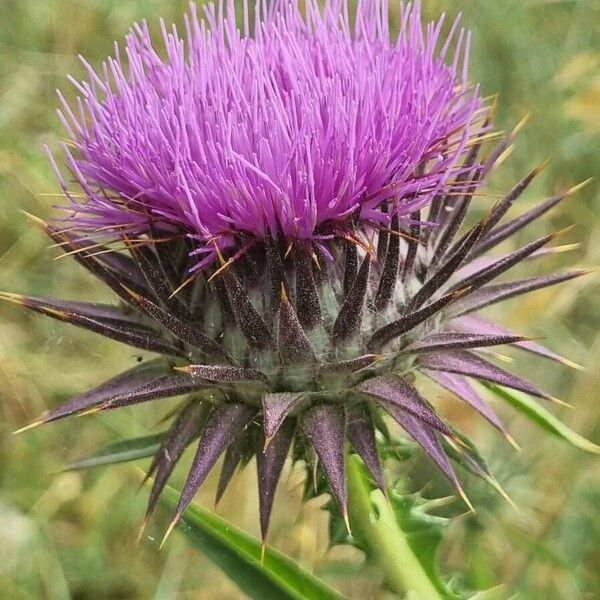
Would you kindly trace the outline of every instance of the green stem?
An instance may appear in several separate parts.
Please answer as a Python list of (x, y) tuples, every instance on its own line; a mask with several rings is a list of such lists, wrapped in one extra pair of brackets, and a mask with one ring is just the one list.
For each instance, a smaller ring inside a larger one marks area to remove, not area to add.
[(400, 528), (390, 504), (379, 490), (371, 492), (369, 485), (365, 478), (362, 465), (356, 455), (350, 455), (348, 462), (349, 515), (352, 534), (365, 548), (384, 573), (388, 584), (397, 593), (415, 600), (444, 600), (442, 596), (433, 583), (409, 544), (405, 534)]

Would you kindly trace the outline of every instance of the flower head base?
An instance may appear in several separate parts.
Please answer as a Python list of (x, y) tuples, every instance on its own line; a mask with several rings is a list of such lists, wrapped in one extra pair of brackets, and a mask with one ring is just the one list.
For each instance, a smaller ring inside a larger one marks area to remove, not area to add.
[[(207, 8), (208, 27), (191, 17), (186, 24), (191, 45), (187, 63), (180, 42), (166, 35), (169, 61), (162, 63), (150, 48), (145, 28), (128, 38), (130, 77), (126, 81), (118, 61), (108, 63), (118, 89), (93, 76), (81, 89), (90, 124), (71, 118), (72, 134), (81, 156), (68, 160), (87, 197), (81, 204), (72, 198), (77, 234), (44, 224), (46, 232), (121, 298), (121, 306), (86, 304), (4, 294), (5, 299), (159, 355), (47, 413), (33, 424), (47, 423), (63, 417), (186, 395), (148, 471), (154, 475), (148, 517), (184, 449), (195, 443), (196, 452), (173, 522), (177, 521), (221, 454), (225, 455), (218, 495), (222, 494), (237, 467), (256, 455), (262, 532), (266, 535), (277, 482), (292, 445), (294, 458), (319, 467), (342, 511), (346, 512), (345, 439), (349, 440), (380, 487), (385, 488), (375, 436), (385, 412), (423, 448), (461, 494), (461, 488), (446, 452), (451, 447), (478, 476), (490, 477), (458, 432), (419, 394), (412, 380), (423, 375), (456, 394), (504, 433), (503, 425), (469, 381), (473, 377), (551, 400), (551, 396), (490, 362), (485, 349), (507, 343), (563, 363), (562, 357), (477, 315), (491, 304), (582, 275), (580, 270), (500, 283), (492, 282), (524, 259), (539, 259), (553, 253), (551, 234), (508, 254), (489, 255), (492, 250), (576, 190), (564, 192), (509, 220), (505, 215), (539, 170), (533, 170), (472, 227), (463, 225), (478, 186), (514, 139), (514, 131), (481, 159), (483, 135), (489, 126), (476, 95), (457, 72), (434, 57), (440, 24), (420, 29), (418, 7), (402, 11), (399, 41), (389, 41), (383, 2), (363, 3), (351, 34), (343, 2), (331, 2), (320, 12), (308, 1), (306, 18), (301, 17), (294, 2), (279, 2), (270, 14), (258, 15), (253, 38), (238, 35), (231, 19), (223, 20)], [(126, 246), (126, 252), (111, 251), (96, 242), (99, 232), (106, 232)], [(182, 288), (191, 266), (197, 276)]]
[(83, 201), (71, 196), (71, 216), (83, 228), (118, 238), (124, 230), (132, 237), (146, 232), (150, 222), (160, 229), (183, 231), (194, 238), (200, 268), (213, 260), (216, 246), (222, 250), (281, 231), (286, 240), (324, 240), (340, 235), (340, 228), (355, 213), (360, 222), (388, 226), (393, 214), (404, 216), (428, 203), (435, 195), (449, 190), (470, 143), (482, 133), (483, 106), (476, 89), (467, 80), (469, 37), (455, 27), (445, 42), (441, 39), (442, 20), (422, 28), (419, 5), (404, 7), (399, 15), (400, 34), (393, 40), (389, 32), (387, 2), (361, 2), (352, 28), (345, 2), (327, 2), (323, 12), (310, 0), (303, 15), (294, 0), (278, 0), (267, 11), (257, 2), (253, 36), (249, 34), (248, 16), (238, 25), (231, 2), (225, 15), (210, 4), (201, 22), (194, 7), (186, 20), (186, 41), (162, 25), (167, 57), (163, 60), (152, 46), (147, 25), (136, 26), (127, 37), (128, 70), (123, 66), (118, 50), (97, 75), (88, 64), (89, 81), (76, 84), (81, 94), (76, 111), (63, 102), (61, 117), (78, 157), (66, 150), (70, 169), (86, 194)]

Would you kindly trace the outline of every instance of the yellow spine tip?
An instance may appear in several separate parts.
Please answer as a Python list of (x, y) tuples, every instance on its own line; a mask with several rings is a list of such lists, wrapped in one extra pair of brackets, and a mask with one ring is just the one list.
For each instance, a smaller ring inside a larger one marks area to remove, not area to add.
[(461, 486), (458, 486), (457, 489), (460, 496), (471, 512), (475, 514), (476, 512), (474, 507), (466, 494)]
[(522, 450), (521, 446), (518, 443), (513, 437), (512, 435), (507, 432), (503, 432), (503, 434), (508, 443), (513, 447), (516, 451), (521, 452)]
[(181, 513), (177, 513), (169, 525), (163, 538), (159, 546), (159, 550), (162, 549), (167, 540), (178, 523), (181, 517)]
[(512, 129), (511, 135), (514, 136), (518, 135), (529, 121), (530, 121), (531, 117), (531, 112), (528, 112), (517, 124), (513, 130)]
[(565, 196), (570, 196), (576, 193), (587, 186), (593, 179), (593, 177), (591, 177), (574, 186), (569, 189), (565, 192)]
[(349, 536), (353, 535), (352, 534), (349, 519), (347, 507), (344, 507), (343, 511), (342, 513), (344, 522)]
[(569, 367), (579, 371), (586, 371), (586, 368), (578, 363), (575, 362), (569, 359), (562, 357), (561, 358), (561, 363)]
[(546, 398), (552, 402), (564, 407), (568, 408), (572, 408), (574, 407), (570, 404), (553, 396), (546, 396)]
[(13, 430), (13, 435), (18, 435), (27, 431), (35, 428), (45, 423), (45, 419), (43, 418), (39, 418), (25, 426), (14, 431)]

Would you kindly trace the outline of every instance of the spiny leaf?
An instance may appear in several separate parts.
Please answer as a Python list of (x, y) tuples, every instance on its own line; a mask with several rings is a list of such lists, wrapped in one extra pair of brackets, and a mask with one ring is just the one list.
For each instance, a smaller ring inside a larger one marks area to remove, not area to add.
[(145, 436), (118, 441), (110, 444), (86, 457), (69, 464), (63, 469), (67, 471), (80, 470), (100, 466), (115, 464), (132, 461), (152, 456), (159, 450), (162, 441), (167, 432), (164, 431), (159, 433)]
[(541, 406), (526, 394), (513, 390), (507, 389), (506, 387), (485, 382), (482, 382), (485, 387), (510, 404), (521, 413), (539, 425), (546, 431), (568, 442), (573, 446), (590, 453), (600, 454), (600, 446), (586, 439), (582, 436), (569, 428), (550, 412)]
[[(448, 519), (431, 515), (426, 512), (427, 500), (415, 495), (406, 495), (392, 489), (387, 500), (379, 490), (372, 490), (366, 470), (355, 455), (350, 455), (348, 463), (349, 486), (353, 504), (357, 508), (350, 513), (353, 535), (352, 542), (366, 553), (367, 557), (378, 564), (386, 565), (386, 581), (389, 587), (401, 593), (407, 590), (413, 590), (416, 596), (433, 600), (458, 600), (458, 596), (451, 592), (439, 573), (437, 554)], [(371, 515), (371, 519), (362, 516)]]
[[(308, 598), (316, 600), (343, 600), (343, 597), (300, 566), (294, 560), (272, 548), (264, 548), (261, 543), (231, 523), (203, 508), (197, 505), (191, 505), (182, 517), (180, 528), (193, 545), (224, 572), (242, 591), (246, 595), (255, 600), (302, 600)], [(178, 493), (167, 486), (162, 497), (166, 506), (173, 510), (177, 503)]]

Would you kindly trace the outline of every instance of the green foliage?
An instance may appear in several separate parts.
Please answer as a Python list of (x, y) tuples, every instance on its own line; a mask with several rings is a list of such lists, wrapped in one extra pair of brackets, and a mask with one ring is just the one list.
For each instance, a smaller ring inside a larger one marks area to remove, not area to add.
[[(197, 505), (193, 505), (185, 512), (179, 527), (195, 547), (202, 552), (231, 578), (247, 596), (256, 600), (343, 600), (343, 597), (301, 567), (292, 559), (269, 547), (265, 547), (263, 556), (260, 542), (224, 519)], [(179, 494), (172, 488), (166, 487), (163, 497), (163, 503), (172, 511), (177, 504)]]
[(114, 442), (84, 458), (71, 463), (64, 470), (77, 470), (132, 461), (152, 456), (158, 451), (161, 442), (164, 436), (164, 432), (161, 433)]
[(600, 446), (593, 443), (571, 429), (550, 412), (526, 394), (500, 386), (493, 384), (483, 383), (484, 386), (506, 401), (522, 414), (541, 427), (547, 432), (564, 440), (580, 450), (597, 454), (600, 454)]

